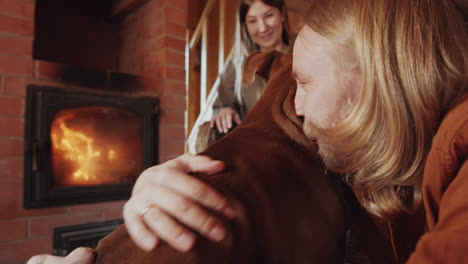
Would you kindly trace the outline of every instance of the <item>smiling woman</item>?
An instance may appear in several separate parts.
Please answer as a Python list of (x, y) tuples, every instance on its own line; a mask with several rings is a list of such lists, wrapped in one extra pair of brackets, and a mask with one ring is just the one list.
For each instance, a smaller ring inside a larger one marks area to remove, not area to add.
[(240, 3), (239, 16), (242, 27), (241, 29), (243, 40), (249, 53), (256, 51), (266, 51), (275, 49), (284, 53), (288, 53), (288, 48), (290, 41), (288, 33), (290, 29), (284, 24), (287, 20), (286, 12), (284, 8), (284, 4), (282, 0), (278, 1), (245, 0)]
[(285, 53), (289, 53), (291, 49), (291, 45), (293, 37), (290, 32), (287, 13), (285, 4), (283, 0), (241, 0), (239, 7), (238, 14), (239, 28), (237, 37), (234, 57), (222, 75), (217, 98), (213, 106), (214, 115), (211, 121), (211, 127), (217, 127), (218, 131), (222, 133), (226, 133), (233, 127), (233, 123), (239, 124), (244, 117), (253, 107), (262, 93), (265, 85), (264, 80), (258, 79), (252, 84), (246, 87), (241, 84), (241, 72), (244, 59), (254, 52), (275, 50)]

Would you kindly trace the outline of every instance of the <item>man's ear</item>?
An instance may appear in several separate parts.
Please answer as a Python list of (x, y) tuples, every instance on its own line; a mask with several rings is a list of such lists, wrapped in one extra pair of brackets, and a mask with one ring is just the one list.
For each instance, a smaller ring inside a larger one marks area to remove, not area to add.
[(247, 58), (244, 64), (243, 73), (243, 82), (244, 86), (248, 86), (255, 81), (255, 76), (257, 75), (264, 79), (264, 80), (268, 80), (272, 63), (276, 55), (276, 51), (272, 51), (268, 52), (258, 52), (251, 55)]

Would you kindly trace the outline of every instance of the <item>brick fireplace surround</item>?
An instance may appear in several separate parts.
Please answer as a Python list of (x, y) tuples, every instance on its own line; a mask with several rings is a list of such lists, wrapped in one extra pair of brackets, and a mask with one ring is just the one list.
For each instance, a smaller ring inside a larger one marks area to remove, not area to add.
[[(55, 227), (121, 218), (122, 201), (29, 210), (23, 209), (23, 151), (24, 119), (26, 88), (28, 84), (43, 85), (67, 88), (71, 87), (88, 88), (83, 85), (64, 83), (56, 73), (61, 64), (33, 59), (35, 0), (0, 0), (0, 264), (15, 264), (23, 263), (34, 254), (52, 252), (52, 234)], [(187, 8), (188, 0), (150, 0), (126, 16), (121, 49), (121, 58), (122, 64), (120, 72), (139, 76), (144, 80), (145, 88), (144, 94), (158, 97), (161, 103), (159, 141), (159, 158), (161, 162), (182, 154), (184, 150), (184, 112), (186, 107), (185, 72), (185, 37), (187, 25)], [(142, 0), (123, 0), (122, 2), (141, 1)]]

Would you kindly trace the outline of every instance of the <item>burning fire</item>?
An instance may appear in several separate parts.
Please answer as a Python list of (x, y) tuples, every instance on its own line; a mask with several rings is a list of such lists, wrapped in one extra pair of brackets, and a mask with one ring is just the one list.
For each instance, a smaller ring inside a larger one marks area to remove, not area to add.
[[(122, 132), (126, 132), (113, 129), (108, 129), (104, 132), (97, 128), (98, 124), (106, 123), (99, 114), (95, 118), (91, 118), (87, 115), (81, 117), (77, 114), (78, 112), (66, 111), (57, 115), (51, 126), (52, 156), (53, 169), (56, 180), (67, 185), (89, 185), (111, 183), (122, 183), (122, 177), (128, 181), (129, 175), (136, 176), (141, 168), (141, 159), (121, 154), (130, 152), (130, 155), (135, 155), (139, 151), (137, 146), (132, 146), (128, 140), (119, 140), (117, 135)], [(102, 113), (102, 109), (97, 107), (87, 107), (96, 112)], [(109, 124), (114, 124), (116, 120), (111, 121), (107, 120)], [(111, 132), (116, 135), (107, 134)]]

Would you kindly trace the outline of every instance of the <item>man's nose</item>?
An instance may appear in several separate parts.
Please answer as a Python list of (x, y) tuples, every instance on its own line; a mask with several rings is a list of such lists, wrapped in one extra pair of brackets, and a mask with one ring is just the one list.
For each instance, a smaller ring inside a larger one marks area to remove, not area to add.
[(296, 93), (294, 101), (296, 115), (300, 116), (304, 116), (304, 95), (301, 88), (300, 90), (299, 87), (296, 91)]

